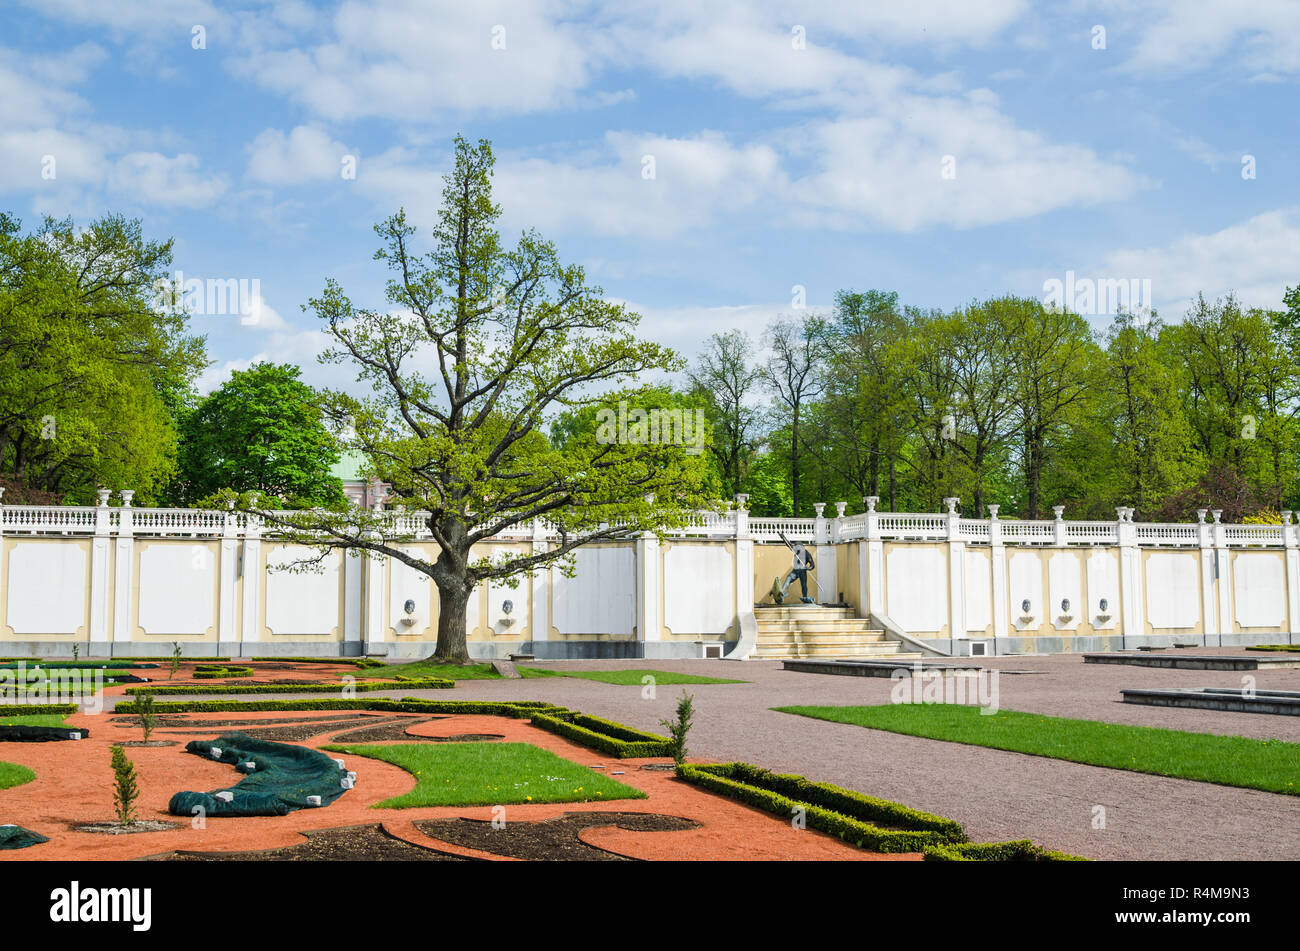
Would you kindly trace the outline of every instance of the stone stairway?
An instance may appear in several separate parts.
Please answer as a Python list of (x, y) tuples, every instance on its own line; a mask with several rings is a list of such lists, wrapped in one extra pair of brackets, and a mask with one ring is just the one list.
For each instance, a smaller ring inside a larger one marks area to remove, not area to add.
[(883, 631), (873, 628), (869, 620), (853, 617), (851, 608), (805, 605), (781, 605), (757, 604), (754, 610), (758, 630), (756, 650), (750, 655), (751, 659), (784, 660), (804, 658), (886, 660), (920, 658), (922, 654), (901, 651), (903, 645), (898, 641), (888, 639)]

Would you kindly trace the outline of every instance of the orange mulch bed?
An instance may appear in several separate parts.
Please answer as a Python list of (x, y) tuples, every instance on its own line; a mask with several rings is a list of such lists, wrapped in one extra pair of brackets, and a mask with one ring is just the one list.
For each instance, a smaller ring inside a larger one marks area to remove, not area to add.
[[(152, 738), (178, 740), (177, 746), (127, 749), (137, 771), (141, 795), (137, 805), (139, 819), (180, 821), (180, 829), (117, 835), (73, 831), (75, 825), (114, 818), (109, 745), (142, 738), (135, 722), (113, 723), (126, 718), (109, 713), (97, 716), (76, 713), (68, 718), (69, 725), (87, 727), (91, 736), (80, 741), (41, 743), (0, 743), (0, 760), (22, 764), (36, 771), (35, 781), (0, 792), (0, 822), (17, 824), (49, 837), (50, 841), (24, 850), (0, 852), (0, 862), (62, 859), (119, 860), (157, 856), (175, 851), (223, 852), (277, 849), (303, 844), (302, 832), (379, 823), (388, 834), (421, 846), (468, 857), (507, 861), (500, 856), (433, 839), (415, 827), (417, 820), (456, 818), (491, 820), (492, 806), (372, 809), (374, 803), (411, 791), (415, 778), (395, 765), (359, 756), (342, 756), (358, 775), (358, 785), (326, 808), (297, 810), (284, 817), (208, 818), (205, 829), (192, 828), (189, 820), (165, 812), (171, 796), (178, 791), (228, 788), (242, 778), (229, 766), (184, 752), (184, 743), (204, 735), (160, 724)], [(554, 818), (570, 812), (644, 813), (680, 817), (698, 822), (698, 828), (647, 832), (600, 826), (581, 830), (580, 839), (589, 845), (634, 859), (713, 860), (916, 860), (919, 854), (883, 855), (867, 852), (814, 830), (797, 830), (780, 818), (691, 786), (667, 772), (638, 769), (642, 764), (667, 760), (615, 760), (510, 717), (456, 714), (429, 721), (425, 715), (411, 714), (413, 734), (442, 738), (465, 734), (498, 734), (508, 741), (530, 743), (585, 766), (604, 765), (602, 772), (625, 771), (614, 779), (648, 793), (648, 799), (605, 802), (509, 805), (511, 824)], [(176, 714), (188, 721), (230, 720), (304, 722), (341, 711), (271, 711)], [(300, 743), (314, 748), (331, 743), (331, 735), (356, 729), (355, 723), (320, 722), (322, 732)], [(213, 727), (207, 738), (246, 727)], [(357, 712), (380, 722), (400, 715)]]

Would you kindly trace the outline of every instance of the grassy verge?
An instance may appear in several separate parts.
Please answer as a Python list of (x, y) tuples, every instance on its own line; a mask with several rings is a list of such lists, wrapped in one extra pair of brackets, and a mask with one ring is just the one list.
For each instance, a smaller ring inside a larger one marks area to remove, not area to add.
[(665, 685), (686, 684), (731, 684), (748, 683), (745, 681), (710, 677), (652, 669), (638, 669), (599, 671), (567, 671), (517, 666), (516, 669), (525, 677), (541, 678), (546, 677), (572, 677), (619, 685), (643, 685), (647, 677), (653, 678), (653, 683)]
[(6, 762), (0, 762), (0, 789), (6, 789), (24, 784), (35, 779), (35, 773), (27, 767)]
[(341, 745), (322, 747), (330, 751), (379, 759), (403, 768), (416, 778), (416, 788), (407, 794), (378, 803), (375, 808), (605, 801), (618, 799), (645, 798), (645, 794), (531, 744), (521, 743), (455, 743), (451, 744)]
[(1300, 793), (1300, 744), (1235, 736), (1225, 736), (1039, 715), (1012, 711), (982, 716), (978, 707), (941, 704), (888, 704), (871, 706), (793, 706), (773, 708), (780, 712), (892, 732), (1053, 758), (1091, 765), (1295, 795)]

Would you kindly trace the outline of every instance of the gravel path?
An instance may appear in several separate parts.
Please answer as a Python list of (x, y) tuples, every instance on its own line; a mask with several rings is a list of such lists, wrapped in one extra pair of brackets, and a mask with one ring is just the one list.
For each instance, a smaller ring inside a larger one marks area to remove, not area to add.
[[(716, 760), (738, 759), (835, 783), (959, 820), (977, 842), (1029, 838), (1042, 845), (1100, 859), (1300, 859), (1300, 798), (1084, 765), (890, 733), (773, 712), (771, 707), (796, 704), (868, 704), (889, 702), (892, 683), (887, 679), (794, 673), (781, 670), (779, 662), (641, 661), (551, 662), (549, 669), (650, 668), (750, 680), (746, 685), (689, 685), (698, 712), (690, 743), (692, 756)], [(1242, 686), (1241, 673), (1088, 665), (1076, 656), (1053, 656), (980, 659), (989, 670), (998, 670), (999, 705), (1005, 709), (1124, 723), (1300, 742), (1300, 717), (1137, 706), (1119, 702), (1123, 687)], [(652, 699), (643, 697), (641, 688), (570, 678), (459, 682), (456, 699), (542, 699), (659, 732), (659, 720), (670, 716), (681, 686), (658, 686)], [(1300, 690), (1300, 670), (1254, 671), (1257, 688)], [(446, 691), (407, 691), (401, 694), (448, 699)], [(1098, 807), (1104, 807), (1105, 828), (1094, 828)]]

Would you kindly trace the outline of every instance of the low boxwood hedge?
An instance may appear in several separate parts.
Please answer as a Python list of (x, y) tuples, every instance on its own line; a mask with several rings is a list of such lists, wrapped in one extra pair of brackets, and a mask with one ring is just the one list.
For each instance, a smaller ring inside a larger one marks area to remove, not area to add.
[(193, 679), (225, 679), (251, 677), (254, 671), (252, 667), (231, 665), (226, 666), (218, 665), (197, 665), (194, 670)]
[(1300, 653), (1300, 644), (1272, 644), (1268, 645), (1259, 645), (1249, 646), (1245, 649), (1252, 651), (1291, 652)]
[(401, 689), (450, 689), (455, 687), (455, 681), (431, 678), (423, 680), (411, 680), (400, 683), (381, 681), (358, 681), (348, 684), (338, 683), (284, 684), (226, 684), (179, 686), (156, 686), (127, 688), (126, 693), (133, 694), (148, 692), (158, 695), (256, 694), (271, 693), (341, 693), (345, 688), (357, 693)]
[(0, 704), (0, 718), (33, 715), (66, 715), (77, 713), (79, 709), (78, 705), (74, 703), (66, 704)]
[(1024, 862), (1091, 861), (1085, 858), (1058, 851), (1047, 850), (1035, 845), (1029, 839), (995, 843), (946, 843), (927, 846), (923, 851), (924, 861), (999, 861)]
[[(289, 700), (226, 700), (156, 701), (153, 706), (158, 714), (287, 711), (357, 710), (380, 712), (394, 712), (495, 715), (527, 719), (542, 711), (565, 710), (543, 701), (450, 701), (407, 698), (396, 700), (385, 698), (300, 698)], [(139, 712), (134, 701), (118, 702), (113, 712), (127, 714)], [(58, 712), (50, 708), (41, 708), (32, 712)]]
[[(857, 846), (881, 853), (921, 852), (926, 846), (949, 842), (967, 842), (966, 834), (958, 822), (827, 784), (813, 782), (798, 776), (774, 774), (745, 762), (702, 765), (685, 764), (677, 766), (677, 775), (688, 782), (786, 818), (794, 817), (797, 809), (802, 809), (807, 826), (834, 835)], [(880, 828), (875, 822), (884, 822), (901, 828)]]
[(384, 662), (376, 659), (364, 657), (294, 657), (261, 656), (248, 658), (253, 661), (273, 663), (312, 664), (350, 664), (359, 669), (364, 669), (387, 666)]
[(619, 758), (639, 758), (669, 756), (671, 742), (668, 738), (600, 718), (560, 709), (533, 715), (529, 721), (535, 726)]

